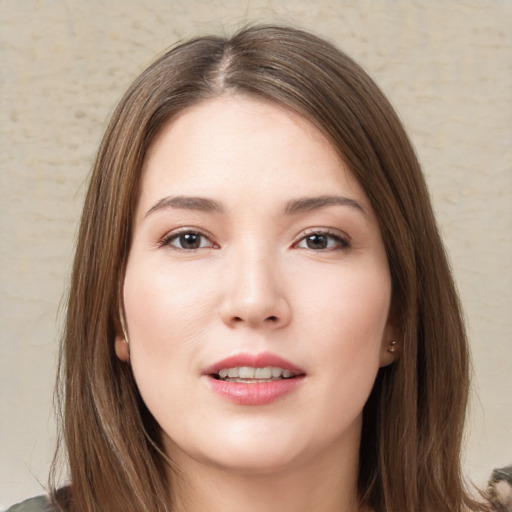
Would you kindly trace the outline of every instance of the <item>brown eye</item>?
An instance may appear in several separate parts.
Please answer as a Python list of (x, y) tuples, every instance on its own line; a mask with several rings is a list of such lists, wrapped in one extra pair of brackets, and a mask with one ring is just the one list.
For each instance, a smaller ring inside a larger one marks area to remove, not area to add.
[(186, 231), (175, 234), (168, 238), (165, 244), (178, 249), (187, 250), (194, 250), (207, 247), (212, 247), (213, 245), (211, 241), (207, 237), (200, 233), (191, 231)]
[(325, 232), (316, 232), (304, 236), (294, 247), (317, 251), (328, 250), (348, 250), (350, 246), (349, 242), (340, 236), (336, 234)]
[(305, 239), (306, 245), (310, 249), (327, 249), (329, 241), (327, 237), (323, 235), (318, 234), (308, 235)]

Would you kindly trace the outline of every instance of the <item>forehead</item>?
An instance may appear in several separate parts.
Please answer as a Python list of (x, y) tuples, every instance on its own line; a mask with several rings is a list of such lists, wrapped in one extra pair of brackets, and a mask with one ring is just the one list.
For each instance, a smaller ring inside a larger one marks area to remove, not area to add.
[(229, 95), (201, 102), (187, 109), (163, 126), (148, 150), (144, 161), (140, 202), (146, 203), (164, 194), (189, 194), (210, 196), (231, 194), (232, 197), (247, 198), (264, 197), (268, 200), (285, 200), (285, 195), (320, 195), (331, 194), (336, 191), (348, 194), (367, 205), (367, 199), (361, 187), (336, 150), (321, 132), (310, 121), (286, 108), (272, 103), (239, 95)]

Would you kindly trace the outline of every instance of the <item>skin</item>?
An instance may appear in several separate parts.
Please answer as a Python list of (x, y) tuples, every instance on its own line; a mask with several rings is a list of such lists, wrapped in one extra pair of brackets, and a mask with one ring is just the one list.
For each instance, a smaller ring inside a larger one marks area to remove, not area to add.
[[(178, 510), (196, 511), (352, 511), (357, 510), (357, 471), (362, 411), (380, 366), (392, 363), (394, 355), (387, 350), (394, 334), (390, 318), (391, 282), (387, 260), (377, 221), (364, 191), (325, 137), (310, 122), (277, 105), (233, 94), (196, 104), (163, 127), (146, 156), (124, 286), (124, 304), (128, 336), (118, 333), (115, 349), (119, 358), (130, 362), (142, 397), (162, 429), (165, 452), (180, 470), (168, 472)], [(298, 388), (268, 405), (247, 406), (233, 403), (211, 391), (203, 370), (213, 363), (241, 352), (255, 354), (268, 351), (290, 361), (306, 373)], [(334, 195), (350, 199), (348, 204), (329, 204), (286, 214), (285, 207), (293, 200)], [(187, 206), (163, 206), (163, 199), (178, 196), (209, 198), (222, 207), (213, 211)], [(183, 229), (196, 244), (187, 245)]]

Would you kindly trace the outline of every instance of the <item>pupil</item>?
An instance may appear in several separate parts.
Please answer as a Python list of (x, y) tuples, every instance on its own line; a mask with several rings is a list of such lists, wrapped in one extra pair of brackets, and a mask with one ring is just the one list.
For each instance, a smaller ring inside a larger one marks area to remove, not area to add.
[(199, 243), (200, 239), (198, 234), (192, 233), (188, 233), (180, 236), (180, 243), (183, 248), (190, 249), (194, 249), (199, 247)]
[(308, 248), (313, 249), (325, 249), (327, 246), (327, 241), (326, 237), (322, 235), (315, 234), (313, 235), (308, 236), (307, 240), (307, 244)]

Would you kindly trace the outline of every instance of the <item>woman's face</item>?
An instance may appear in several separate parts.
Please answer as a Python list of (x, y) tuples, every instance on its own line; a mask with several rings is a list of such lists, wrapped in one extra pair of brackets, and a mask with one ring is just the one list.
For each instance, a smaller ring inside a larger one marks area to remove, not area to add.
[[(276, 105), (236, 95), (205, 101), (185, 111), (162, 129), (146, 156), (124, 286), (124, 302), (129, 340), (130, 363), (142, 397), (162, 429), (165, 449), (170, 457), (185, 466), (188, 460), (237, 471), (266, 472), (358, 452), (361, 414), (380, 366), (390, 363), (392, 355), (387, 351), (393, 333), (388, 321), (391, 287), (388, 263), (376, 219), (364, 191), (322, 134), (310, 122)], [(120, 332), (116, 340), (117, 355), (126, 361), (129, 352)]]

